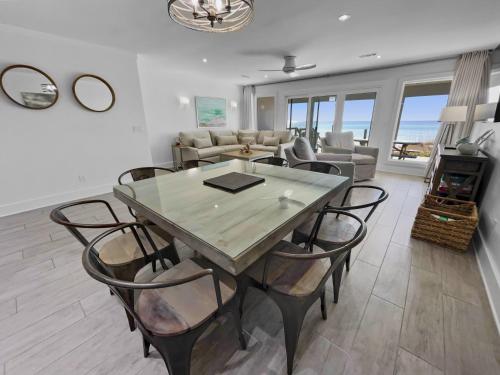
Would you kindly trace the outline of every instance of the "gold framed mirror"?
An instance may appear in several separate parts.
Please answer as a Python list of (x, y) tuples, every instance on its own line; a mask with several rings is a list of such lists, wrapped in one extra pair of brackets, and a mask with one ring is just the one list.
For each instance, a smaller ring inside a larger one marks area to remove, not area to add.
[(37, 110), (46, 109), (52, 106), (57, 102), (59, 95), (59, 91), (53, 79), (47, 74), (41, 70), (32, 66), (26, 65), (18, 64), (9, 66), (3, 70), (0, 76), (0, 87), (7, 97), (13, 102), (25, 108), (33, 109)]
[(109, 83), (101, 77), (91, 74), (84, 74), (79, 76), (74, 80), (72, 88), (74, 97), (79, 104), (86, 109), (93, 112), (105, 112), (109, 110), (114, 106), (115, 100), (115, 94), (113, 89)]

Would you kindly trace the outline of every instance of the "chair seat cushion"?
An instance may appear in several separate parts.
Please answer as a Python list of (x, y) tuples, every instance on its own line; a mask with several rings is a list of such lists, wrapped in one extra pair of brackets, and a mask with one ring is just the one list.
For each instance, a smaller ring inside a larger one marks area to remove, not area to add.
[[(351, 221), (348, 217), (344, 216), (336, 217), (336, 214), (331, 213), (324, 216), (316, 239), (315, 244), (325, 250), (332, 250), (352, 240), (355, 236), (358, 226), (357, 222)], [(294, 230), (300, 235), (300, 239), (306, 241), (309, 237), (313, 227), (317, 219), (318, 214), (314, 214), (310, 219), (299, 226)]]
[[(123, 234), (121, 234), (105, 243), (99, 251), (99, 257), (106, 265), (114, 266), (123, 265), (139, 259), (143, 258), (143, 254), (132, 232), (130, 231)], [(166, 241), (151, 231), (148, 231), (159, 251), (160, 250), (168, 245), (167, 241)], [(141, 241), (143, 244), (147, 253), (152, 254), (154, 250), (152, 248), (149, 242), (145, 236), (142, 230), (138, 229), (137, 232)]]
[[(319, 286), (323, 278), (327, 273), (331, 264), (329, 258), (318, 259), (316, 260), (291, 259), (274, 256), (269, 260), (269, 262), (266, 282), (272, 289), (287, 295), (298, 296), (304, 296), (312, 294)], [(247, 274), (258, 283), (262, 283), (263, 279), (263, 272), (267, 256), (264, 256), (247, 270)], [(304, 249), (292, 243), (285, 241), (281, 241), (270, 250), (296, 254), (305, 253)]]
[(357, 165), (372, 165), (376, 164), (376, 160), (373, 156), (369, 155), (360, 154), (356, 153), (352, 153), (354, 154), (351, 154), (352, 158), (352, 161)]
[[(136, 310), (138, 315), (145, 327), (156, 335), (169, 336), (181, 334), (197, 327), (214, 315), (218, 308), (212, 276), (206, 276), (191, 282), (173, 287), (158, 289), (141, 290), (136, 302)], [(191, 260), (187, 259), (157, 276), (151, 281), (160, 282), (188, 277), (204, 269)], [(229, 285), (219, 281), (223, 305), (235, 296), (236, 284)]]
[(204, 159), (205, 158), (219, 155), (219, 154), (224, 152), (224, 147), (220, 146), (212, 146), (214, 147), (210, 147), (202, 149), (198, 149), (198, 155), (200, 159)]

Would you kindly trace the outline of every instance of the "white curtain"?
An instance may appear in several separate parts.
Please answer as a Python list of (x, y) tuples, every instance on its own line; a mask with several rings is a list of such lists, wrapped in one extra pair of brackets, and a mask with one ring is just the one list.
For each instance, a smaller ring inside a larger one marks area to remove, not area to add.
[(468, 106), (467, 118), (466, 122), (461, 124), (446, 123), (441, 126), (436, 137), (426, 173), (426, 179), (428, 179), (433, 168), (439, 144), (449, 145), (453, 145), (461, 138), (468, 137), (471, 133), (474, 122), (474, 113), (477, 104), (482, 104), (487, 102), (487, 93), (489, 85), (489, 80), (491, 72), (491, 64), (490, 51), (485, 50), (466, 53), (461, 55), (457, 62), (448, 100), (447, 106)]
[(243, 105), (241, 125), (241, 129), (257, 129), (256, 118), (257, 114), (256, 113), (256, 105), (255, 86), (251, 85), (243, 86)]

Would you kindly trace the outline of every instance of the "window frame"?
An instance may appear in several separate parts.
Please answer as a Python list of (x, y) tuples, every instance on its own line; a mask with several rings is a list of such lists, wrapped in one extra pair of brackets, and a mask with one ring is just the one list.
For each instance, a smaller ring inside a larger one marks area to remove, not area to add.
[(411, 168), (426, 169), (430, 160), (426, 163), (414, 160), (402, 160), (392, 159), (392, 150), (393, 141), (395, 138), (399, 129), (403, 108), (403, 102), (405, 87), (412, 84), (440, 82), (445, 81), (453, 81), (453, 75), (446, 74), (448, 75), (422, 76), (421, 78), (409, 79), (402, 79), (398, 81), (399, 94), (397, 97), (395, 112), (395, 118), (392, 129), (390, 140), (386, 154), (386, 163), (394, 165), (403, 166)]

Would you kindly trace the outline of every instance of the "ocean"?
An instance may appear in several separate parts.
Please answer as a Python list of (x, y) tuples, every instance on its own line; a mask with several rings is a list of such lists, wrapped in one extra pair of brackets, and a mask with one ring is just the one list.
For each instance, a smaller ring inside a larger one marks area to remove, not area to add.
[[(428, 142), (433, 142), (437, 133), (440, 123), (436, 121), (401, 121), (400, 127), (396, 138), (398, 141), (421, 142), (423, 143)], [(369, 134), (370, 122), (368, 121), (345, 121), (343, 124), (343, 131), (352, 131), (354, 134), (354, 138), (358, 139), (362, 139), (365, 131)], [(329, 122), (319, 122), (318, 130), (321, 135), (323, 135), (332, 129), (332, 124)], [(299, 122), (292, 125), (300, 128), (305, 126), (304, 122)]]

